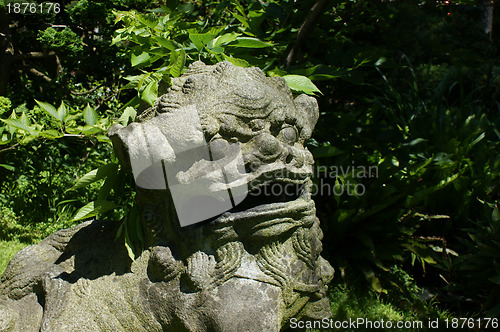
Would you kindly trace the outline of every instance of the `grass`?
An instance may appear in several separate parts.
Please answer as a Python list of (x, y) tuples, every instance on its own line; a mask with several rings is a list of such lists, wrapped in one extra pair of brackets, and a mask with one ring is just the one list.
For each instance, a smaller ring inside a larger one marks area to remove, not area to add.
[(25, 247), (29, 245), (30, 244), (23, 243), (16, 241), (8, 241), (0, 240), (0, 275), (3, 274), (8, 263), (17, 252)]
[[(324, 329), (306, 329), (310, 332), (323, 331), (371, 331), (375, 330), (382, 331), (419, 331), (426, 330), (430, 320), (443, 320), (451, 317), (448, 312), (439, 310), (435, 302), (426, 302), (419, 299), (417, 294), (413, 294), (412, 298), (405, 298), (400, 295), (394, 294), (378, 294), (363, 287), (358, 286), (354, 283), (349, 286), (345, 286), (342, 282), (337, 279), (329, 287), (329, 295), (331, 308), (333, 313), (332, 322), (339, 324), (343, 322), (357, 321), (361, 317), (365, 321), (353, 328), (346, 325), (346, 328), (334, 329), (322, 328)], [(382, 321), (386, 322), (390, 321), (393, 326), (387, 329), (387, 325), (382, 325), (382, 328), (370, 328), (368, 324), (375, 324)], [(408, 324), (406, 328), (399, 329), (395, 328), (398, 321)], [(423, 329), (417, 328), (421, 321)], [(418, 291), (415, 285), (414, 290)]]

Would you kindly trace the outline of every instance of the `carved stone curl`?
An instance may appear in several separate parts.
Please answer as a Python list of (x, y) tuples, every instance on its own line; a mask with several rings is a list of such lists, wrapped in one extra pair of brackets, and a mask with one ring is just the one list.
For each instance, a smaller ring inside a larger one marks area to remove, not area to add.
[[(304, 95), (294, 98), (283, 79), (266, 77), (259, 68), (239, 68), (225, 61), (211, 67), (195, 61), (181, 77), (172, 79), (172, 88), (156, 101), (154, 106), (138, 115), (136, 122), (125, 128), (114, 125), (109, 133), (122, 166), (132, 168), (131, 161), (138, 148), (134, 134), (141, 129), (146, 138), (168, 130), (171, 139), (185, 140), (186, 133), (174, 133), (178, 128), (182, 128), (189, 114), (197, 114), (213, 162), (224, 159), (227, 145), (238, 144), (244, 165), (244, 180), (226, 184), (227, 190), (243, 186), (249, 190), (247, 196), (233, 208), (206, 221), (181, 228), (170, 189), (137, 189), (136, 198), (145, 235), (146, 248), (136, 260), (131, 262), (123, 245), (114, 241), (118, 225), (110, 222), (86, 222), (74, 228), (56, 232), (38, 244), (22, 250), (12, 260), (2, 277), (0, 287), (0, 331), (278, 331), (289, 323), (290, 318), (307, 319), (322, 319), (331, 315), (325, 287), (333, 276), (333, 268), (320, 256), (322, 234), (311, 196), (313, 155), (302, 145), (310, 136), (318, 117), (318, 107), (314, 98)], [(200, 160), (175, 176), (180, 181), (190, 181), (202, 172)], [(157, 150), (161, 158), (173, 160), (178, 156)], [(213, 184), (213, 192), (221, 189)]]

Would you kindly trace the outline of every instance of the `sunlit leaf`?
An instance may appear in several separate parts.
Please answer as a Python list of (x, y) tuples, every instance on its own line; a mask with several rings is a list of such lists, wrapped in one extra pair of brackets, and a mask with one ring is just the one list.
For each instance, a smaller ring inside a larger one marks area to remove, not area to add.
[(68, 113), (66, 106), (63, 101), (62, 101), (60, 105), (57, 110), (57, 115), (59, 120), (63, 122), (65, 122), (65, 121), (67, 117)]
[(283, 77), (290, 88), (294, 93), (303, 93), (311, 95), (315, 95), (315, 93), (322, 93), (314, 84), (310, 79), (304, 76), (298, 75), (285, 75)]
[(137, 113), (135, 109), (132, 107), (127, 107), (124, 111), (123, 113), (118, 120), (118, 122), (122, 124), (123, 126), (127, 126), (129, 122), (134, 121)]
[(171, 54), (171, 62), (170, 73), (173, 77), (177, 77), (180, 76), (184, 67), (186, 59), (186, 54), (184, 50), (179, 50), (181, 51), (173, 52)]
[(4, 164), (0, 164), (0, 168), (1, 167), (10, 171), (15, 171), (15, 167), (10, 165)]
[(97, 123), (98, 117), (97, 113), (88, 103), (83, 112), (83, 116), (84, 120), (87, 125), (94, 125)]
[(214, 37), (214, 35), (209, 33), (202, 34), (198, 33), (189, 33), (189, 38), (193, 43), (198, 51), (201, 51)]
[(235, 65), (241, 67), (246, 68), (251, 66), (246, 60), (238, 58), (231, 57), (227, 56), (226, 58), (225, 56), (225, 60), (230, 62)]
[(59, 117), (58, 113), (55, 107), (48, 103), (43, 102), (36, 100), (35, 100), (38, 105), (47, 113), (53, 117), (58, 120), (60, 120)]
[(131, 65), (133, 66), (137, 66), (145, 63), (150, 60), (151, 56), (146, 52), (145, 51), (139, 54), (133, 53), (132, 52), (131, 59)]
[(15, 128), (26, 131), (27, 132), (32, 135), (36, 135), (37, 133), (33, 128), (27, 125), (20, 120), (18, 119), (0, 119), (8, 125)]
[(246, 37), (239, 37), (234, 41), (232, 42), (227, 45), (229, 47), (252, 48), (263, 48), (275, 46), (272, 43), (266, 42), (256, 38)]
[(118, 168), (118, 164), (112, 163), (102, 166), (89, 172), (80, 178), (78, 180), (73, 187), (68, 190), (76, 190), (85, 187), (90, 184), (102, 179), (108, 176), (113, 173), (116, 173)]
[(141, 99), (148, 103), (151, 107), (154, 103), (158, 96), (158, 81), (151, 81), (145, 88), (142, 92), (141, 95)]
[(71, 221), (76, 221), (84, 219), (87, 219), (106, 212), (116, 208), (118, 206), (114, 203), (109, 201), (102, 200), (98, 200), (89, 203), (78, 210), (74, 217)]

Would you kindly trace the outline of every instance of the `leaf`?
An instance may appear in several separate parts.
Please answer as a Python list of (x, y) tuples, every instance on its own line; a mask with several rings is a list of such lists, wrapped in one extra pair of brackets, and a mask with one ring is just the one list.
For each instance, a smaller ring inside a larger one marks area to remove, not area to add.
[(59, 120), (59, 116), (57, 111), (54, 106), (51, 105), (51, 104), (35, 100), (38, 105), (47, 113), (55, 118), (55, 119)]
[(97, 135), (96, 138), (99, 142), (110, 143), (111, 143), (111, 140), (105, 135)]
[(135, 109), (132, 107), (127, 107), (124, 111), (123, 113), (118, 120), (118, 122), (124, 126), (127, 126), (129, 122), (129, 120), (134, 121), (137, 113)]
[(472, 147), (478, 143), (485, 138), (485, 134), (484, 132), (482, 133), (475, 139), (470, 143), (469, 147)]
[(0, 168), (1, 167), (10, 171), (15, 171), (15, 167), (10, 165), (4, 164), (0, 164)]
[(365, 267), (360, 267), (366, 279), (370, 284), (373, 290), (377, 292), (377, 293), (381, 293), (385, 291), (384, 290), (381, 285), (379, 280), (372, 269)]
[(128, 76), (124, 77), (124, 79), (130, 81), (125, 86), (121, 88), (122, 90), (129, 89), (134, 89), (138, 87), (140, 82), (147, 76), (151, 75), (146, 73), (144, 74), (143, 74), (132, 76)]
[(235, 41), (237, 37), (239, 37), (241, 34), (236, 33), (232, 32), (233, 33), (229, 33), (219, 36), (213, 40), (213, 45), (216, 46), (217, 46)]
[(246, 68), (251, 66), (246, 60), (238, 58), (235, 58), (227, 56), (227, 57), (224, 59), (235, 65), (241, 67)]
[(72, 221), (82, 220), (83, 219), (87, 219), (106, 212), (113, 209), (118, 206), (114, 203), (109, 201), (101, 200), (98, 200), (91, 202), (79, 209), (76, 213)]
[(131, 65), (134, 67), (145, 63), (150, 60), (151, 56), (147, 52), (143, 51), (141, 54), (132, 53), (131, 58)]
[(83, 112), (83, 116), (84, 120), (87, 125), (94, 125), (96, 124), (98, 119), (98, 115), (96, 111), (95, 111), (88, 103)]
[(37, 132), (32, 128), (27, 125), (20, 120), (18, 119), (2, 119), (3, 122), (12, 127), (16, 128), (20, 130), (23, 130), (34, 136), (37, 135)]
[(234, 41), (232, 42), (227, 45), (229, 47), (252, 48), (263, 48), (275, 46), (272, 43), (266, 42), (256, 38), (246, 37), (239, 37)]
[(54, 129), (50, 129), (45, 131), (40, 132), (40, 136), (50, 139), (56, 139), (64, 136), (64, 134)]
[(171, 10), (172, 12), (175, 11), (175, 10), (179, 4), (179, 0), (167, 0), (166, 3), (167, 8)]
[(158, 81), (154, 80), (155, 81), (150, 82), (141, 93), (141, 99), (148, 103), (149, 105), (153, 106), (155, 100), (157, 99), (158, 95)]
[(290, 88), (293, 92), (298, 93), (305, 93), (309, 95), (313, 95), (317, 92), (321, 94), (321, 92), (314, 84), (310, 79), (304, 76), (298, 75), (285, 75), (283, 77)]
[(30, 122), (28, 118), (27, 118), (25, 113), (23, 111), (22, 114), (20, 118), (20, 121), (24, 124), (29, 127), (30, 126)]
[(153, 39), (156, 43), (162, 47), (163, 47), (172, 51), (176, 49), (176, 48), (172, 41), (169, 40), (165, 38), (159, 36), (155, 36)]
[(125, 226), (125, 246), (127, 250), (129, 256), (132, 260), (133, 261), (135, 260), (135, 256), (133, 248), (133, 244), (129, 236), (128, 228), (129, 227)]
[(63, 122), (65, 122), (66, 119), (68, 114), (66, 106), (63, 101), (62, 101), (58, 109), (57, 110), (58, 119)]
[(498, 207), (496, 205), (494, 209), (493, 208), (492, 216), (492, 220), (495, 224), (496, 223), (500, 221), (500, 211)]
[(91, 126), (87, 125), (82, 128), (81, 129), (81, 133), (85, 135), (92, 135), (100, 132), (103, 130), (100, 128), (95, 126)]
[(214, 37), (214, 35), (209, 33), (202, 34), (196, 33), (189, 33), (189, 38), (193, 43), (198, 51), (199, 53)]
[(171, 55), (171, 61), (170, 74), (174, 77), (179, 77), (181, 74), (183, 69), (184, 69), (186, 58), (186, 54), (184, 50), (179, 50), (181, 51), (172, 52)]
[(417, 138), (409, 142), (401, 144), (403, 145), (401, 146), (409, 146), (411, 147), (421, 143), (429, 141), (426, 139), (421, 138)]
[(88, 185), (106, 177), (111, 174), (116, 173), (118, 168), (118, 164), (111, 163), (102, 166), (89, 172), (80, 178), (70, 190), (76, 190), (80, 188), (86, 187)]
[(250, 27), (246, 19), (242, 16), (238, 14), (234, 13), (232, 13), (232, 16), (236, 18), (242, 25), (248, 29), (250, 29)]

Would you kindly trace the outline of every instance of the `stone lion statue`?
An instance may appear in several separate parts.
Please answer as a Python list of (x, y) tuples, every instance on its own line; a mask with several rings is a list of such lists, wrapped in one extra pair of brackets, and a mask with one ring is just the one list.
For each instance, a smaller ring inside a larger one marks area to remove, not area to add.
[(122, 241), (115, 241), (119, 223), (108, 221), (88, 221), (73, 228), (58, 231), (37, 244), (21, 250), (11, 261), (0, 281), (0, 331), (278, 331), (287, 327), (290, 319), (323, 319), (331, 316), (326, 286), (333, 276), (333, 267), (320, 256), (322, 235), (311, 194), (313, 157), (303, 144), (310, 136), (318, 118), (318, 107), (315, 99), (305, 95), (294, 97), (283, 79), (268, 77), (258, 68), (243, 68), (224, 62), (211, 66), (195, 61), (181, 77), (174, 78), (168, 92), (157, 100), (153, 107), (139, 114), (135, 122), (125, 127), (116, 124), (108, 131), (121, 165), (132, 169), (137, 186), (136, 201), (144, 235), (144, 250), (135, 260), (131, 260)]

